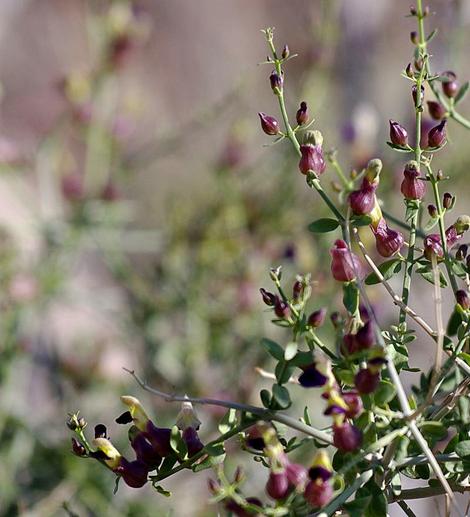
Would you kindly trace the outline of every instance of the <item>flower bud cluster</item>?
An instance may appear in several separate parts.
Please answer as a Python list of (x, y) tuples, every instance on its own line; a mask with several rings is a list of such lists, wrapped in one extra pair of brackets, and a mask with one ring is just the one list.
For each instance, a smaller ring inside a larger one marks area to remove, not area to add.
[[(83, 443), (76, 439), (72, 438), (72, 449), (75, 454), (81, 456), (88, 456), (99, 460), (117, 475), (121, 477), (127, 485), (133, 488), (139, 488), (147, 483), (149, 473), (159, 468), (164, 458), (174, 455), (175, 459), (183, 460), (173, 448), (171, 444), (172, 429), (157, 427), (149, 417), (138, 399), (131, 396), (122, 396), (121, 401), (129, 408), (115, 420), (120, 424), (132, 424), (128, 432), (130, 445), (135, 454), (135, 460), (129, 460), (118, 451), (107, 436), (107, 428), (102, 424), (95, 425), (95, 434), (92, 444), (95, 449), (87, 451)], [(180, 438), (186, 446), (188, 457), (192, 457), (203, 449), (203, 445), (198, 436), (198, 431), (200, 424), (190, 402), (184, 401), (176, 422), (177, 432), (181, 432)]]

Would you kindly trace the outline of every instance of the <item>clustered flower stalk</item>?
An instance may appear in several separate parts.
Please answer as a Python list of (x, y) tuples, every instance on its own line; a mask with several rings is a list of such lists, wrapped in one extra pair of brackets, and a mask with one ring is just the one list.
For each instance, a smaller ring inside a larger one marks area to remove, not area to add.
[[(174, 428), (158, 428), (149, 418), (136, 397), (121, 397), (128, 409), (116, 422), (131, 425), (128, 437), (136, 459), (128, 460), (113, 446), (103, 425), (97, 425), (91, 447), (82, 431), (86, 424), (74, 414), (69, 425), (78, 435), (71, 444), (75, 455), (96, 458), (135, 489), (151, 480), (153, 484), (185, 468), (200, 469), (213, 467), (217, 479), (209, 478), (209, 489), (214, 503), (223, 503), (226, 510), (237, 516), (262, 515), (302, 515), (314, 508), (332, 515), (338, 510), (348, 511), (360, 502), (367, 506), (368, 514), (400, 498), (401, 490), (389, 482), (399, 483), (401, 475), (429, 478), (429, 465), (454, 507), (455, 503), (449, 479), (457, 489), (465, 490), (467, 480), (468, 442), (468, 407), (460, 398), (462, 370), (468, 376), (468, 346), (470, 335), (469, 257), (467, 245), (460, 242), (470, 227), (470, 216), (461, 215), (446, 229), (444, 215), (455, 207), (455, 196), (446, 192), (441, 200), (438, 185), (444, 173), (432, 173), (431, 158), (446, 145), (448, 118), (460, 121), (453, 100), (460, 92), (454, 72), (443, 73), (442, 92), (450, 102), (427, 101), (430, 114), (438, 123), (426, 134), (426, 145), (420, 146), (425, 83), (432, 84), (423, 22), (428, 13), (419, 0), (410, 13), (418, 20), (418, 29), (410, 38), (417, 50), (414, 63), (407, 66), (404, 74), (410, 81), (415, 114), (416, 140), (412, 146), (406, 128), (396, 121), (389, 120), (390, 148), (414, 155), (404, 165), (400, 191), (406, 206), (405, 227), (409, 228), (407, 257), (400, 255), (405, 240), (401, 232), (390, 227), (378, 200), (383, 161), (372, 158), (364, 169), (352, 175), (350, 182), (343, 174), (333, 152), (325, 155), (323, 137), (319, 129), (310, 130), (308, 103), (301, 101), (295, 115), (297, 126), (291, 127), (284, 97), (285, 77), (282, 65), (293, 56), (286, 45), (279, 55), (274, 45), (272, 28), (264, 31), (271, 55), (266, 62), (274, 67), (267, 80), (278, 101), (283, 127), (274, 116), (259, 112), (261, 128), (266, 135), (289, 140), (299, 155), (298, 170), (310, 186), (316, 189), (334, 218), (315, 221), (311, 230), (326, 233), (341, 229), (342, 238), (331, 239), (331, 277), (341, 286), (344, 311), (329, 313), (335, 340), (322, 337), (328, 323), (326, 307), (309, 308), (312, 288), (311, 275), (298, 275), (294, 281), (285, 280), (281, 266), (270, 270), (273, 289), (260, 288), (261, 299), (273, 316), (272, 323), (291, 333), (284, 346), (272, 340), (263, 340), (264, 347), (275, 363), (274, 372), (263, 372), (273, 383), (271, 389), (260, 390), (261, 407), (226, 401), (184, 398)], [(408, 366), (407, 346), (415, 337), (406, 324), (407, 313), (419, 320), (408, 304), (413, 272), (435, 283), (443, 261), (457, 300), (447, 327), (443, 329), (439, 285), (434, 286), (438, 331), (425, 324), (433, 341), (443, 348), (444, 333), (448, 339), (445, 350), (450, 359), (442, 367), (436, 358), (435, 371), (421, 377), (420, 386), (408, 397), (398, 374)], [(242, 487), (245, 477), (239, 467), (231, 479), (224, 471), (225, 441), (238, 433), (243, 448), (268, 470), (265, 491), (270, 501), (245, 496)], [(331, 420), (325, 432), (317, 429), (312, 422), (308, 405), (300, 422), (283, 412), (292, 407), (291, 384), (307, 389), (317, 388), (324, 405), (323, 414)], [(382, 332), (364, 284), (382, 282), (400, 308), (399, 325)], [(220, 425), (230, 430), (205, 447), (198, 435), (200, 423), (190, 401), (230, 407)], [(386, 259), (380, 271), (359, 242), (362, 253), (375, 272), (369, 276), (350, 239), (350, 227), (368, 226), (374, 238), (377, 255)], [(426, 194), (427, 182), (432, 185), (433, 203), (428, 205), (431, 226), (439, 224), (439, 232), (424, 235), (421, 255), (416, 257), (419, 213)], [(326, 157), (340, 175), (344, 188), (339, 208), (320, 183), (328, 173)], [(290, 453), (315, 438), (318, 447), (308, 468), (290, 458)], [(385, 280), (397, 273), (404, 263), (402, 296), (395, 295)], [(285, 439), (275, 423), (284, 423), (308, 437)], [(168, 401), (177, 400), (140, 382), (141, 386)], [(445, 387), (452, 375), (454, 382), (450, 395)], [(170, 471), (161, 471), (163, 464), (171, 462)], [(458, 277), (466, 281), (465, 289), (458, 284)], [(327, 452), (321, 446), (329, 444), (333, 448)], [(213, 445), (222, 446), (217, 455)], [(451, 250), (460, 243), (454, 257)], [(358, 491), (355, 502), (349, 499)]]

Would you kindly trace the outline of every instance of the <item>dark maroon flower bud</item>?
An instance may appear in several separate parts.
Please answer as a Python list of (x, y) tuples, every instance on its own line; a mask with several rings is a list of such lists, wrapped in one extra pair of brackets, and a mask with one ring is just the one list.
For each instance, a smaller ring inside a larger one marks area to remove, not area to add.
[(424, 18), (430, 14), (430, 10), (429, 6), (425, 6), (423, 10), (423, 18)]
[(410, 41), (415, 45), (417, 45), (419, 40), (418, 39), (418, 33), (416, 31), (412, 31), (410, 34)]
[(424, 254), (427, 259), (431, 260), (433, 255), (439, 259), (443, 259), (444, 253), (440, 236), (437, 234), (430, 234), (425, 238), (423, 242), (424, 250)]
[(345, 452), (351, 452), (355, 450), (361, 446), (362, 442), (362, 433), (360, 429), (346, 421), (341, 424), (335, 424), (333, 427), (333, 440), (334, 444), (340, 451)]
[(135, 45), (131, 37), (127, 34), (123, 34), (114, 38), (110, 45), (109, 54), (109, 60), (111, 65), (117, 68), (120, 68), (124, 66), (128, 60)]
[(109, 181), (103, 188), (100, 194), (100, 199), (103, 201), (111, 203), (114, 202), (119, 199), (120, 195), (119, 191), (116, 186), (113, 182)]
[(309, 120), (309, 116), (307, 104), (305, 101), (302, 101), (298, 110), (296, 114), (296, 120), (298, 125), (301, 126), (307, 124), (308, 120)]
[(272, 72), (269, 78), (272, 90), (276, 93), (276, 90), (282, 90), (283, 83), (283, 79), (282, 75), (279, 75), (276, 71), (272, 71)]
[(293, 287), (293, 299), (296, 301), (300, 299), (304, 291), (304, 284), (300, 281), (297, 280), (294, 284)]
[(433, 101), (427, 101), (428, 109), (430, 115), (433, 119), (438, 120), (439, 120), (443, 119), (446, 115), (446, 111), (444, 107), (439, 102)]
[(159, 428), (156, 426), (149, 420), (146, 425), (146, 429), (144, 433), (145, 436), (149, 441), (152, 445), (154, 449), (160, 456), (165, 457), (173, 453), (170, 442), (171, 438), (171, 429), (167, 428)]
[(217, 480), (210, 478), (207, 481), (208, 488), (212, 495), (216, 496), (217, 495), (218, 495), (221, 489), (221, 486)]
[(404, 147), (408, 145), (408, 137), (406, 129), (397, 122), (389, 119), (390, 129), (390, 139), (393, 144), (399, 146)]
[(86, 451), (85, 447), (75, 438), (73, 436), (71, 440), (72, 442), (72, 450), (74, 454), (81, 457), (86, 456)]
[(83, 182), (82, 178), (79, 174), (75, 173), (65, 175), (62, 179), (61, 187), (64, 198), (71, 202), (75, 202), (79, 201), (83, 198), (84, 194)]
[(329, 481), (325, 481), (320, 480), (318, 481), (310, 481), (307, 485), (304, 492), (304, 498), (312, 507), (317, 508), (321, 508), (325, 506), (330, 502), (333, 497), (333, 489)]
[(422, 199), (424, 196), (426, 191), (426, 187), (425, 183), (420, 176), (417, 162), (413, 161), (409, 161), (405, 166), (404, 173), (404, 177), (403, 181), (401, 185), (401, 191), (405, 198), (405, 199), (414, 200)]
[(268, 495), (272, 498), (276, 500), (284, 499), (288, 495), (289, 491), (289, 481), (286, 474), (285, 470), (280, 472), (273, 472), (271, 471), (265, 488)]
[[(258, 514), (250, 510), (245, 509), (237, 503), (232, 499), (226, 499), (224, 503), (225, 509), (232, 514), (237, 517), (253, 517)], [(249, 497), (245, 500), (250, 504), (258, 506), (261, 508), (263, 507), (263, 503), (257, 498), (253, 497)]]
[(436, 177), (437, 181), (442, 181), (444, 179), (444, 175), (442, 170), (440, 169), (439, 169), (436, 174)]
[(421, 71), (423, 69), (424, 63), (424, 62), (422, 58), (418, 58), (420, 59), (415, 59), (414, 62), (415, 69), (418, 71)]
[(455, 73), (451, 71), (447, 71), (442, 74), (447, 80), (442, 82), (442, 88), (445, 94), (449, 99), (455, 97), (459, 88), (457, 80), (456, 82), (457, 77)]
[(389, 228), (383, 218), (382, 218), (374, 232), (376, 243), (376, 249), (381, 256), (387, 258), (400, 251), (404, 243), (403, 235), (398, 231)]
[(356, 333), (356, 341), (358, 345), (360, 350), (370, 349), (376, 342), (376, 335), (373, 322), (369, 321)]
[(442, 120), (440, 124), (434, 127), (429, 131), (428, 136), (428, 147), (433, 148), (440, 147), (444, 142), (446, 138), (446, 131), (445, 127), (447, 122), (446, 120)]
[(353, 419), (360, 415), (363, 411), (363, 406), (362, 399), (356, 391), (351, 391), (342, 393), (342, 397), (344, 401), (348, 407), (345, 414), (347, 418)]
[(105, 425), (103, 424), (97, 424), (94, 429), (94, 434), (95, 438), (107, 438), (107, 429)]
[(457, 302), (462, 308), (466, 310), (470, 309), (470, 298), (468, 294), (465, 290), (458, 290), (456, 293), (456, 298)]
[(248, 430), (245, 440), (246, 445), (252, 449), (262, 451), (265, 447), (265, 442), (263, 436), (263, 431), (259, 427), (255, 426)]
[(262, 130), (268, 135), (272, 136), (276, 135), (280, 132), (279, 129), (279, 123), (277, 119), (262, 112), (259, 112), (258, 115), (260, 119)]
[[(412, 96), (414, 103), (415, 107), (417, 104), (417, 87), (418, 86), (414, 85), (412, 87)], [(418, 106), (421, 105), (422, 102), (424, 98), (424, 86), (421, 86), (421, 90), (420, 88), (421, 93), (419, 98), (419, 102)]]
[(460, 245), (456, 253), (456, 259), (460, 261), (463, 261), (467, 255), (468, 247), (466, 244), (461, 244), (463, 245)]
[(283, 48), (282, 53), (281, 55), (283, 59), (287, 59), (289, 57), (290, 53), (289, 47), (286, 43)]
[(380, 379), (380, 373), (371, 372), (368, 368), (362, 369), (356, 374), (354, 381), (356, 388), (360, 394), (369, 394), (375, 391), (379, 385)]
[(285, 319), (289, 317), (290, 315), (290, 310), (289, 305), (278, 297), (276, 295), (276, 300), (274, 306), (274, 310), (275, 314), (278, 318)]
[(127, 485), (133, 488), (139, 488), (143, 486), (147, 482), (148, 468), (145, 463), (138, 460), (132, 461), (130, 462), (123, 457), (121, 457), (119, 466), (114, 470), (117, 474), (121, 475), (123, 479)]
[(417, 11), (415, 7), (411, 6), (410, 9), (410, 14), (413, 16), (417, 16)]
[(276, 297), (277, 296), (272, 293), (267, 291), (263, 288), (260, 288), (260, 292), (264, 303), (268, 306), (273, 306), (276, 302)]
[(202, 450), (204, 446), (200, 440), (197, 431), (192, 427), (188, 427), (182, 431), (182, 436), (183, 440), (186, 444), (188, 451), (189, 457), (193, 456)]
[(409, 63), (406, 67), (405, 71), (406, 75), (410, 78), (412, 78), (414, 75), (413, 69), (411, 63)]
[(311, 313), (307, 321), (308, 325), (312, 327), (313, 328), (318, 328), (322, 326), (324, 322), (326, 315), (327, 311), (326, 308), (321, 308)]
[(344, 355), (351, 355), (359, 351), (359, 347), (356, 341), (356, 335), (351, 333), (348, 333), (343, 336), (343, 342), (342, 351)]
[(436, 206), (432, 204), (429, 204), (427, 208), (428, 210), (429, 215), (433, 218), (437, 218), (438, 215), (438, 211)]
[(371, 183), (365, 178), (363, 181), (360, 189), (352, 192), (349, 196), (349, 202), (352, 212), (356, 215), (362, 215), (369, 214), (374, 209), (376, 202), (376, 198), (375, 194), (378, 184)]
[(308, 471), (303, 465), (294, 463), (288, 463), (286, 466), (286, 473), (289, 483), (295, 487), (299, 491), (303, 490), (308, 478)]
[(448, 210), (451, 209), (454, 203), (454, 198), (450, 193), (446, 192), (443, 196), (443, 207)]
[(330, 319), (334, 328), (339, 328), (342, 324), (342, 320), (341, 316), (338, 312), (334, 312), (330, 315)]
[(136, 454), (136, 459), (146, 464), (149, 470), (153, 470), (159, 466), (162, 460), (161, 456), (155, 451), (152, 445), (141, 431), (136, 426), (132, 426), (129, 430), (129, 439), (132, 447)]
[(364, 273), (364, 269), (359, 259), (355, 254), (351, 252), (347, 245), (344, 241), (339, 239), (335, 241), (335, 245), (330, 251), (331, 257), (332, 255), (331, 269), (332, 274), (335, 280), (342, 282), (348, 282), (353, 280), (357, 277), (363, 278)]
[(328, 380), (328, 376), (324, 374), (327, 372), (320, 371), (318, 367), (316, 362), (309, 365), (301, 367), (303, 373), (299, 377), (299, 384), (305, 388), (316, 387), (321, 387), (325, 385)]
[(306, 140), (304, 144), (300, 146), (301, 158), (299, 162), (299, 169), (302, 174), (306, 175), (310, 172), (313, 172), (320, 176), (326, 169), (326, 163), (323, 154), (322, 147), (323, 139), (321, 133), (318, 131), (309, 131), (306, 135)]

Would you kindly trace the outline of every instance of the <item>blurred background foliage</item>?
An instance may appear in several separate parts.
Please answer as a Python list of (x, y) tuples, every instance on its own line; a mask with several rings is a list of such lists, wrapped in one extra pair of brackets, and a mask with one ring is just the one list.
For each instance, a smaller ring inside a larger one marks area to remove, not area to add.
[[(258, 392), (265, 382), (253, 367), (270, 367), (259, 342), (262, 335), (282, 339), (282, 331), (271, 325), (257, 289), (269, 286), (268, 268), (282, 264), (287, 282), (293, 283), (296, 273), (313, 273), (313, 308), (325, 306), (334, 311), (335, 301), (328, 278), (329, 236), (311, 236), (305, 226), (324, 211), (297, 174), (297, 160), (287, 143), (268, 148), (256, 115), (259, 110), (276, 116), (276, 101), (268, 86), (269, 67), (256, 65), (265, 59), (265, 43), (258, 29), (274, 25), (279, 46), (286, 42), (298, 57), (288, 62), (285, 86), (290, 116), (305, 99), (328, 148), (339, 148), (338, 159), (346, 170), (359, 169), (371, 157), (381, 157), (385, 165), (380, 194), (389, 211), (401, 217), (403, 210), (396, 191), (403, 163), (385, 145), (390, 117), (412, 126), (413, 112), (408, 82), (398, 77), (410, 58), (408, 2), (263, 0), (207, 1), (3, 0), (0, 4), (0, 308), (0, 516), (107, 515), (208, 515), (217, 511), (206, 506), (206, 474), (182, 475), (164, 485), (177, 496), (166, 500), (149, 487), (136, 491), (123, 487), (113, 496), (113, 476), (97, 463), (81, 461), (70, 453), (69, 433), (64, 425), (67, 413), (79, 409), (91, 425), (102, 421), (109, 424), (120, 412), (119, 395), (128, 392), (143, 398), (162, 424), (172, 424), (178, 408), (144, 396), (120, 368), (134, 368), (160, 389), (258, 403)], [(462, 0), (434, 0), (428, 27), (440, 29), (432, 44), (435, 71), (451, 69), (467, 80), (470, 6)], [(450, 146), (437, 158), (458, 191), (457, 209), (464, 210), (468, 199), (467, 171), (470, 159), (465, 131), (454, 124), (449, 128)], [(208, 439), (222, 413), (212, 410), (201, 411), (202, 436)], [(379, 316), (392, 319), (377, 287), (374, 298)], [(114, 424), (109, 432), (124, 448), (125, 438)], [(329, 189), (335, 173), (330, 166), (324, 182)], [(253, 477), (253, 490), (261, 490), (262, 482)], [(431, 362), (424, 352), (416, 361)], [(423, 312), (431, 308), (421, 299)], [(466, 101), (460, 111), (470, 111)]]

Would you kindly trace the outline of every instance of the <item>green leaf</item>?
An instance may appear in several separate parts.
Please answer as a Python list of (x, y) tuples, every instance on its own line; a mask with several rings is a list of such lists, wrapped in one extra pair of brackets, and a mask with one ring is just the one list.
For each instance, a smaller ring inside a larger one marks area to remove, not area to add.
[(312, 352), (308, 351), (299, 351), (301, 352), (297, 352), (296, 356), (291, 360), (290, 365), (299, 367), (306, 366), (312, 363), (313, 361), (313, 356)]
[(451, 315), (448, 322), (446, 332), (447, 335), (452, 336), (456, 335), (457, 331), (460, 326), (462, 322), (462, 316), (458, 311), (454, 310)]
[(468, 92), (470, 85), (468, 81), (462, 85), (454, 99), (454, 105), (456, 105), (461, 101), (462, 101)]
[(285, 387), (278, 384), (274, 384), (272, 389), (273, 393), (273, 400), (277, 405), (281, 409), (287, 409), (291, 405), (291, 401), (289, 391)]
[(298, 348), (298, 344), (295, 342), (291, 342), (287, 344), (287, 345), (284, 352), (284, 360), (289, 361), (293, 359), (297, 353)]
[(303, 418), (304, 422), (308, 425), (311, 425), (311, 421), (308, 408), (309, 407), (305, 406), (304, 411)]
[[(426, 266), (421, 266), (416, 269), (416, 273), (420, 274), (423, 278), (429, 282), (434, 285), (434, 274), (432, 270), (429, 266), (425, 265)], [(439, 270), (440, 286), (443, 287), (447, 287), (447, 282), (442, 272), (440, 271)]]
[(283, 384), (288, 382), (296, 366), (290, 363), (287, 363), (283, 360), (276, 365), (275, 372), (276, 379), (279, 384)]
[(352, 217), (350, 221), (351, 223), (354, 227), (359, 227), (368, 226), (372, 223), (372, 219), (370, 216), (366, 215), (361, 215), (363, 216), (357, 216), (353, 218)]
[(218, 426), (218, 429), (221, 434), (225, 434), (232, 430), (237, 424), (237, 417), (236, 410), (231, 407), (221, 420)]
[(428, 43), (435, 37), (438, 31), (438, 29), (435, 29), (427, 36), (426, 41)]
[(265, 348), (270, 355), (279, 361), (279, 360), (283, 360), (284, 356), (284, 351), (282, 347), (277, 343), (269, 339), (265, 338), (264, 337), (261, 341), (262, 346)]
[(205, 451), (208, 455), (213, 456), (220, 456), (224, 454), (225, 454), (225, 448), (223, 443), (217, 443), (215, 444), (207, 444), (205, 447)]
[(355, 314), (359, 307), (359, 291), (355, 282), (349, 282), (343, 284), (343, 304), (350, 314)]
[(439, 218), (435, 217), (437, 218), (431, 218), (425, 226), (424, 229), (425, 232), (429, 232), (439, 221)]
[(271, 394), (268, 389), (264, 389), (260, 391), (260, 398), (262, 403), (264, 407), (269, 409), (271, 404)]
[(187, 447), (181, 436), (180, 431), (176, 425), (172, 427), (171, 432), (170, 444), (172, 449), (176, 452), (179, 458), (182, 459), (187, 455)]
[(435, 439), (441, 439), (447, 436), (447, 429), (441, 422), (435, 421), (428, 421), (423, 423), (420, 427), (420, 429), (424, 436), (428, 436)]
[(376, 405), (381, 406), (386, 404), (390, 402), (394, 398), (396, 394), (396, 390), (394, 386), (391, 382), (385, 380), (381, 380), (379, 385), (374, 394), (374, 401)]
[(165, 457), (159, 469), (159, 473), (163, 474), (169, 472), (173, 467), (177, 461), (177, 457), (174, 455), (170, 455), (166, 457)]
[(470, 365), (470, 354), (461, 352), (463, 353), (461, 353), (458, 354), (458, 357), (464, 361), (469, 365)]
[(154, 485), (154, 487), (158, 493), (164, 496), (165, 497), (169, 497), (171, 496), (171, 492), (164, 489), (162, 486), (158, 485)]
[[(392, 259), (381, 263), (378, 267), (379, 270), (382, 274), (385, 280), (389, 279), (394, 275), (400, 272), (402, 265), (402, 261), (399, 259)], [(365, 281), (366, 285), (372, 285), (380, 283), (380, 281), (376, 274), (373, 272), (369, 274)]]
[(308, 230), (313, 233), (327, 233), (335, 230), (340, 224), (336, 219), (328, 218), (322, 218), (313, 222), (308, 226)]
[(470, 455), (470, 440), (466, 440), (459, 443), (455, 446), (455, 453), (461, 458), (468, 458)]
[(368, 507), (372, 499), (372, 496), (365, 496), (357, 498), (353, 501), (343, 504), (342, 507), (346, 511), (349, 516), (354, 517), (364, 517), (364, 509)]

